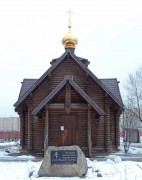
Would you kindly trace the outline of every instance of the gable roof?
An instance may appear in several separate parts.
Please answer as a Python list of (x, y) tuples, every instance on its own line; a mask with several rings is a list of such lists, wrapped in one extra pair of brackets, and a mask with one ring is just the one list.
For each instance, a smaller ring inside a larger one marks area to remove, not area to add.
[(104, 91), (108, 93), (111, 98), (122, 108), (124, 107), (123, 102), (122, 104), (122, 100), (120, 100), (108, 89), (106, 85), (93, 74), (80, 60), (80, 58), (75, 55), (70, 49), (66, 49), (65, 53), (59, 58), (57, 60), (41, 77), (30, 87), (32, 88), (29, 88), (23, 96), (19, 99), (18, 100), (14, 105), (16, 107), (33, 91), (51, 72), (63, 61), (65, 57), (69, 55), (74, 59), (77, 64), (81, 66), (81, 68), (85, 70), (90, 76)]
[[(103, 84), (110, 90), (112, 94), (118, 98), (120, 102), (121, 101), (123, 104), (119, 89), (118, 82), (116, 78), (109, 78), (107, 79), (100, 79)], [(19, 99), (31, 88), (38, 79), (23, 79), (21, 90), (19, 95)]]
[(33, 115), (37, 115), (42, 108), (51, 100), (52, 100), (53, 97), (68, 83), (76, 90), (74, 91), (77, 91), (82, 97), (84, 99), (93, 107), (100, 116), (103, 115), (104, 115), (104, 111), (88, 96), (73, 80), (68, 76), (66, 77), (65, 77), (61, 83), (57, 86), (56, 87), (41, 103), (34, 109), (32, 113)]

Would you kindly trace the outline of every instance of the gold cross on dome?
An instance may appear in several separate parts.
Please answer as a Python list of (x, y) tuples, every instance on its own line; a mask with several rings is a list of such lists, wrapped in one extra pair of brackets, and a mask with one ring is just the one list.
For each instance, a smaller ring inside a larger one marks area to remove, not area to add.
[(71, 19), (71, 14), (73, 14), (73, 13), (70, 8), (66, 13), (68, 13), (68, 19), (69, 25), (68, 26), (69, 30), (69, 34), (71, 31), (71, 22), (72, 24)]

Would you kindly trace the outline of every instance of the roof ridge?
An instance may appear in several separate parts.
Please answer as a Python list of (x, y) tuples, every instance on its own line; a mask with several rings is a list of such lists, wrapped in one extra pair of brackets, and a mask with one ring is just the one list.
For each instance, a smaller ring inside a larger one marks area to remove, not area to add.
[(113, 79), (117, 80), (117, 78), (98, 78), (101, 80), (115, 80)]
[(37, 78), (23, 78), (23, 80), (37, 80)]

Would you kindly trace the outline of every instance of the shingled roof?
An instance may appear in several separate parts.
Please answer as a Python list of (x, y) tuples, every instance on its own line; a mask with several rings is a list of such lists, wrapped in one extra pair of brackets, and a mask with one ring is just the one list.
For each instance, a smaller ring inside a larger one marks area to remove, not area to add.
[[(115, 78), (112, 79), (112, 78), (108, 79), (100, 79), (102, 82), (113, 94), (115, 96), (119, 99), (119, 101), (123, 103), (122, 100), (120, 93), (117, 79)], [(23, 79), (21, 90), (19, 96), (20, 99), (34, 84), (38, 79)]]
[[(122, 108), (124, 107), (122, 100), (117, 93), (117, 95), (116, 96), (116, 92), (112, 92), (111, 90), (117, 90), (115, 89), (119, 86), (118, 85), (117, 83), (117, 87), (113, 88), (111, 88), (112, 84), (111, 87), (107, 81), (105, 80), (99, 80), (88, 68), (81, 62), (79, 57), (78, 57), (69, 49), (67, 49), (63, 55), (59, 58), (57, 60), (41, 77), (36, 81), (32, 80), (31, 83), (32, 85), (28, 88), (30, 89), (25, 89), (27, 88), (23, 86), (24, 90), (20, 90), (25, 92), (25, 94), (24, 94), (20, 92), (19, 98), (17, 102), (13, 105), (16, 107), (33, 91), (48, 75), (49, 74), (64, 60), (66, 56), (71, 56), (77, 64), (79, 64), (86, 72), (86, 73), (90, 75), (93, 79), (104, 91), (108, 93), (111, 98)], [(118, 88), (117, 92), (118, 94), (119, 89), (119, 88)], [(24, 82), (27, 84), (28, 84), (28, 82)], [(116, 82), (115, 85), (116, 87)], [(34, 81), (34, 83), (32, 82)], [(119, 93), (120, 95), (120, 92)]]
[(61, 83), (45, 98), (33, 111), (32, 113), (33, 115), (37, 115), (42, 108), (47, 104), (48, 104), (49, 101), (52, 100), (53, 97), (68, 83), (75, 89), (75, 91), (79, 93), (82, 97), (84, 99), (94, 108), (99, 115), (104, 115), (104, 111), (88, 96), (73, 80), (68, 76), (66, 77), (65, 77)]
[(19, 94), (19, 98), (17, 99), (19, 99), (30, 89), (37, 80), (38, 79), (23, 79), (22, 86)]
[(107, 87), (118, 100), (120, 103), (120, 104), (124, 104), (123, 103), (120, 92), (118, 84), (117, 78), (109, 78), (105, 79), (100, 79), (103, 84)]

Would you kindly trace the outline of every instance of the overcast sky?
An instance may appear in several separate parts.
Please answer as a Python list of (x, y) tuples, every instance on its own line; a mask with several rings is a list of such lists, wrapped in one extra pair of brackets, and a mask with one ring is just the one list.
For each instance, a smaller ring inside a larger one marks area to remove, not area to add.
[(70, 7), (74, 13), (72, 16), (72, 31), (78, 38), (79, 42), (74, 54), (86, 58), (90, 61), (89, 67), (98, 78), (117, 78), (120, 82), (120, 88), (122, 89), (129, 73), (133, 73), (142, 63), (142, 0), (61, 0), (0, 0), (0, 117), (7, 116), (18, 116), (14, 111), (13, 105), (17, 100), (23, 78), (39, 78), (50, 66), (50, 62), (51, 60), (60, 56), (64, 53), (64, 48), (61, 43), (61, 39), (67, 33), (68, 18), (66, 12)]

